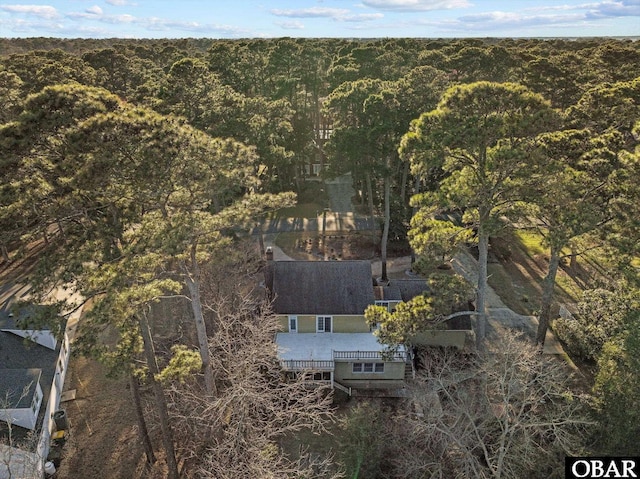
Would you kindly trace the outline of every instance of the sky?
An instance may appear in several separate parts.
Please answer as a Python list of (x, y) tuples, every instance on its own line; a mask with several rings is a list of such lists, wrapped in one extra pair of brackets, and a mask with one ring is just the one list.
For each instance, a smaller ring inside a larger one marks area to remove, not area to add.
[(51, 0), (42, 2), (8, 3), (0, 0), (0, 37), (119, 38), (214, 38), (333, 37), (364, 38), (399, 37), (450, 38), (473, 37), (567, 37), (640, 36), (640, 0), (341, 0)]

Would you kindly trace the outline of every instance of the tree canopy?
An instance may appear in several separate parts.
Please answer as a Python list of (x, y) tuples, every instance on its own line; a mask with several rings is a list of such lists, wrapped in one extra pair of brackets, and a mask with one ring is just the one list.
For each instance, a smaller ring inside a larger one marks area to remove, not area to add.
[[(19, 258), (28, 245), (40, 244), (43, 252), (31, 277), (36, 301), (53, 287), (65, 284), (93, 302), (75, 347), (99, 356), (114, 370), (131, 374), (133, 391), (143, 376), (152, 386), (170, 463), (174, 437), (192, 445), (186, 435), (172, 429), (164, 395), (170, 390), (187, 431), (194, 431), (199, 420), (188, 411), (206, 412), (212, 418), (196, 436), (208, 444), (200, 463), (180, 449), (169, 469), (175, 477), (180, 459), (193, 474), (309, 475), (312, 462), (292, 464), (278, 454), (278, 434), (302, 425), (321, 426), (308, 412), (326, 413), (324, 398), (305, 396), (297, 384), (278, 389), (273, 348), (253, 355), (238, 348), (234, 336), (250, 337), (255, 349), (276, 327), (261, 305), (243, 299), (225, 308), (211, 302), (210, 263), (236, 258), (241, 238), (263, 212), (294, 203), (295, 193), (306, 193), (309, 175), (320, 181), (351, 172), (358, 199), (372, 218), (384, 218), (379, 253), (386, 260), (388, 242), (408, 238), (418, 256), (442, 267), (462, 248), (478, 252), (479, 271), (476, 293), (478, 346), (485, 346), (489, 240), (513, 228), (538, 232), (548, 268), (540, 292), (538, 343), (542, 342), (554, 308), (554, 284), (565, 259), (597, 248), (606, 258), (606, 280), (583, 298), (581, 324), (556, 324), (596, 372), (594, 402), (601, 435), (610, 439), (595, 443), (606, 454), (632, 450), (638, 422), (631, 406), (638, 393), (637, 300), (640, 234), (638, 137), (640, 42), (609, 39), (461, 39), (449, 40), (409, 39), (73, 40), (0, 38), (0, 168), (0, 245), (4, 263)], [(431, 293), (397, 307), (395, 313), (372, 307), (366, 316), (389, 347), (408, 342), (417, 331), (432, 328), (468, 298), (468, 285), (452, 276), (430, 279)], [(154, 312), (169, 297), (187, 300), (195, 334), (180, 347), (157, 353), (158, 338), (151, 334)], [(461, 423), (491, 437), (496, 427), (511, 431), (518, 447), (529, 437), (507, 422), (508, 413), (495, 413), (493, 396), (472, 403), (485, 418)], [(485, 442), (482, 465), (458, 443), (462, 471), (510, 471), (502, 459), (516, 450)], [(480, 384), (502, 385), (497, 363), (484, 359), (473, 366)], [(292, 422), (277, 412), (276, 405), (292, 406), (291, 397), (305, 405)], [(443, 444), (460, 433), (444, 416), (438, 424)], [(253, 463), (243, 462), (228, 440), (240, 437)], [(118, 340), (109, 348), (99, 341), (106, 327), (116, 332)], [(232, 427), (229, 418), (249, 417), (269, 433), (241, 423)], [(353, 448), (350, 468), (359, 469), (362, 450)], [(441, 388), (456, 404), (462, 397), (446, 383)], [(379, 452), (384, 445), (377, 441), (364, 445)], [(245, 355), (237, 371), (230, 358)], [(513, 461), (513, 470), (527, 471), (526, 464)], [(324, 462), (314, 471), (331, 476)], [(347, 428), (359, 428), (358, 416)], [(193, 367), (197, 374), (182, 383)]]

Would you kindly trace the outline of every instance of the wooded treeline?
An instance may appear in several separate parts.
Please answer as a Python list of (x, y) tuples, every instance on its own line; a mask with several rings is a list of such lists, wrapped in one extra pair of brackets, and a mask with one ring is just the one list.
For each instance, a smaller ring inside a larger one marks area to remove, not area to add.
[[(239, 370), (231, 367), (238, 358), (234, 333), (258, 343), (265, 333), (249, 326), (256, 320), (257, 300), (244, 289), (211, 291), (208, 266), (214, 257), (232, 271), (256, 272), (257, 265), (233, 254), (231, 248), (264, 212), (305, 197), (307, 178), (319, 163), (324, 178), (350, 172), (362, 207), (370, 216), (385, 218), (380, 249), (385, 265), (387, 242), (409, 240), (423, 260), (446, 261), (460, 242), (478, 242), (480, 271), (477, 287), (478, 344), (482, 350), (487, 254), (491, 237), (516, 224), (540, 231), (549, 250), (549, 269), (543, 294), (538, 342), (544, 341), (558, 266), (562, 259), (596, 247), (607, 255), (610, 281), (602, 288), (617, 308), (587, 302), (586, 310), (598, 309), (597, 348), (576, 333), (581, 326), (565, 324), (566, 335), (598, 365), (593, 410), (608, 439), (590, 445), (596, 453), (633, 454), (638, 430), (638, 330), (640, 215), (638, 139), (640, 132), (640, 43), (606, 39), (559, 40), (283, 39), (267, 40), (0, 40), (0, 168), (0, 242), (4, 258), (30, 241), (44, 239), (46, 252), (32, 278), (37, 291), (45, 292), (53, 284), (67, 283), (95, 302), (77, 345), (131, 376), (133, 385), (144, 374), (154, 385), (170, 476), (177, 477), (178, 465), (194, 474), (227, 469), (231, 477), (299, 477), (316, 474), (327, 465), (304, 457), (297, 463), (275, 460), (274, 438), (305, 427), (318, 428), (327, 406), (322, 396), (300, 395), (289, 412), (297, 388), (282, 390), (269, 356), (245, 357)], [(191, 350), (174, 350), (175, 362), (163, 373), (156, 363), (147, 320), (155, 302), (167, 296), (188, 296), (195, 322)], [(173, 413), (208, 445), (192, 444), (174, 455), (164, 396), (168, 387), (176, 398)], [(261, 419), (274, 413), (263, 399), (266, 390), (290, 413), (262, 428), (232, 429), (234, 415)], [(180, 389), (186, 369), (201, 371), (202, 384), (187, 379), (187, 385), (211, 401), (202, 406), (212, 418), (202, 426), (190, 412), (197, 401)], [(114, 349), (104, 350), (99, 335), (106, 326), (117, 328), (120, 339)], [(254, 446), (240, 462), (232, 446), (237, 439)], [(234, 393), (256, 383), (255, 369), (262, 371), (252, 396), (239, 401)], [(483, 469), (472, 451), (457, 471)], [(499, 477), (504, 472), (491, 466), (486, 477)], [(525, 456), (517, 473), (531, 472)], [(424, 437), (413, 444), (420, 451)]]

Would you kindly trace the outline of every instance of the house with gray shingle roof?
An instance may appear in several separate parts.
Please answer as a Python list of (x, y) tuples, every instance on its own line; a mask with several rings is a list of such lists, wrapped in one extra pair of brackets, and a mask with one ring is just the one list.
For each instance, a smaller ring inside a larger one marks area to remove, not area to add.
[(14, 313), (11, 307), (13, 301), (20, 298), (12, 297), (0, 306), (0, 479), (11, 478), (40, 478), (44, 476), (44, 466), (50, 451), (52, 434), (60, 429), (56, 424), (60, 424), (60, 401), (70, 354), (69, 336), (65, 333), (62, 339), (58, 339), (50, 329), (26, 326), (34, 308), (25, 308)]
[(315, 380), (329, 383), (334, 387), (350, 393), (356, 390), (397, 390), (403, 387), (407, 371), (412, 372), (412, 361), (402, 345), (394, 353), (387, 353), (385, 345), (380, 343), (364, 318), (365, 309), (376, 302), (370, 261), (268, 261), (265, 274), (267, 290), (271, 300), (273, 310), (280, 320), (280, 331), (276, 336), (279, 357), (283, 368), (290, 374), (307, 374)]

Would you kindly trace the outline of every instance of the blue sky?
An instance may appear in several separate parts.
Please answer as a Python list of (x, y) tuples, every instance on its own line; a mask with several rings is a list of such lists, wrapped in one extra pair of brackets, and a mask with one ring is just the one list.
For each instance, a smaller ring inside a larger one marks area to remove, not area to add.
[(70, 38), (173, 38), (196, 37), (218, 38), (291, 37), (563, 37), (589, 36), (640, 36), (640, 0), (494, 0), (208, 0), (68, 0), (30, 1), (26, 3), (4, 2), (0, 0), (0, 37), (29, 37), (36, 36)]

